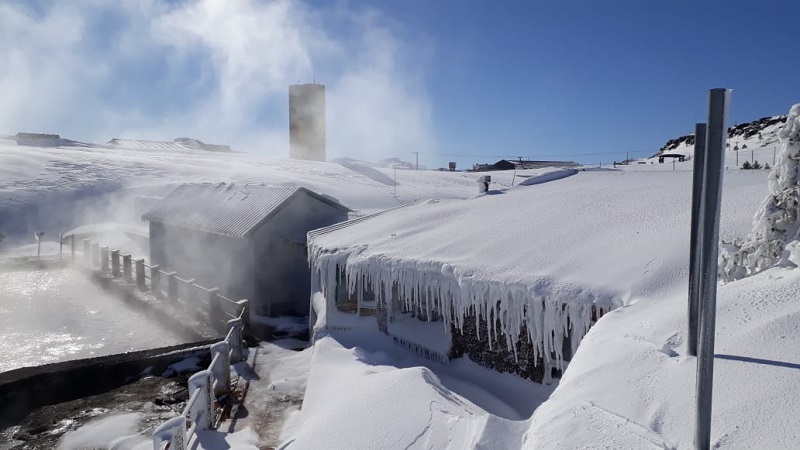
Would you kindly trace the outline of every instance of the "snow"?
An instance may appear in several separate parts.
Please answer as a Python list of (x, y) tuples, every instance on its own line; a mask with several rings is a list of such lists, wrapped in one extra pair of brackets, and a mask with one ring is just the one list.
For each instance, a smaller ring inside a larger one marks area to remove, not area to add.
[(799, 201), (798, 184), (800, 177), (798, 160), (800, 156), (800, 103), (791, 109), (785, 127), (780, 131), (781, 147), (778, 163), (773, 168), (769, 177), (769, 193), (760, 206), (756, 214), (752, 233), (745, 239), (736, 241), (731, 245), (726, 246), (721, 256), (722, 262), (720, 274), (724, 279), (731, 280), (754, 274), (772, 266), (780, 261), (784, 264), (793, 265), (800, 263), (800, 252), (796, 243), (800, 229), (797, 212)]
[[(686, 356), (683, 344), (686, 326), (686, 297), (684, 293), (657, 299), (645, 299), (606, 315), (587, 335), (552, 397), (535, 411), (524, 448), (583, 448), (584, 443), (596, 443), (598, 448), (647, 448), (642, 442), (655, 442), (650, 448), (692, 448), (696, 358)], [(784, 268), (773, 268), (755, 276), (721, 286), (718, 291), (718, 304), (712, 427), (712, 448), (794, 448), (800, 436), (795, 414), (800, 408), (800, 396), (787, 394), (795, 391), (800, 384), (800, 369), (796, 356), (800, 338), (796, 332), (800, 322), (800, 305), (796, 301), (800, 271)]]
[(287, 449), (319, 448), (334, 449), (368, 448), (519, 448), (521, 433), (527, 423), (519, 417), (526, 415), (550, 393), (551, 387), (531, 384), (510, 375), (499, 375), (468, 361), (463, 361), (456, 367), (433, 363), (399, 350), (385, 336), (373, 338), (367, 346), (345, 347), (340, 341), (347, 342), (348, 336), (323, 337), (315, 343), (302, 412), (294, 420), (293, 432), (281, 447)]
[(132, 413), (107, 416), (88, 423), (76, 430), (65, 433), (57, 450), (77, 450), (89, 448), (106, 448), (113, 443), (120, 449), (132, 449), (130, 440), (141, 440), (136, 437), (138, 423), (143, 416), (138, 413)]
[[(304, 187), (331, 196), (364, 215), (421, 199), (416, 203), (314, 237), (309, 256), (315, 270), (316, 343), (299, 353), (288, 349), (300, 343), (264, 344), (249, 395), (256, 400), (269, 398), (270, 393), (304, 397), (302, 408), (289, 404), (270, 432), (285, 448), (692, 448), (695, 360), (684, 353), (692, 154), (684, 163), (630, 165), (607, 171), (551, 169), (493, 173), (490, 194), (477, 195), (476, 173), (399, 170), (349, 159), (328, 163), (264, 159), (250, 155), (174, 150), (112, 149), (93, 146), (37, 148), (0, 143), (0, 227), (15, 227), (8, 250), (30, 255), (31, 230), (43, 229), (49, 239), (66, 229), (133, 250), (142, 227), (131, 205), (136, 196), (161, 197), (183, 182), (249, 182)], [(785, 240), (789, 254), (777, 268), (764, 263), (750, 276), (719, 287), (712, 445), (723, 448), (793, 448), (799, 437), (795, 417), (800, 397), (791, 394), (800, 386), (797, 357), (800, 308), (795, 300), (800, 274), (790, 225)], [(351, 292), (369, 284), (379, 297), (392, 294), (386, 287), (397, 283), (397, 297), (409, 306), (438, 310), (458, 324), (470, 309), (501, 319), (498, 326), (480, 333), (491, 337), (492, 345), (510, 346), (520, 326), (528, 327), (548, 365), (566, 368), (562, 378), (542, 385), (484, 368), (465, 357), (442, 364), (397, 345), (393, 337), (447, 354), (447, 321), (426, 323), (409, 317), (389, 324), (390, 337), (379, 332), (375, 318), (343, 313), (331, 305), (337, 263), (348, 270)], [(729, 170), (724, 177), (721, 238), (729, 243), (753, 231), (753, 213), (779, 189), (796, 189), (791, 164), (781, 162), (768, 180), (768, 172)], [(149, 437), (138, 435), (138, 414), (102, 418), (64, 436), (61, 448), (107, 447), (113, 442), (126, 449), (153, 448)], [(254, 414), (231, 434), (223, 430), (200, 432), (196, 449), (263, 447), (260, 416)], [(730, 144), (753, 147), (755, 159), (772, 163), (772, 140), (758, 148), (743, 138)], [(560, 343), (571, 326), (573, 355), (566, 366)], [(589, 329), (591, 305), (614, 309)], [(299, 329), (299, 324), (277, 320), (267, 323), (283, 329)], [(797, 151), (790, 144), (782, 149), (781, 160)], [(734, 170), (736, 153), (730, 151), (725, 164)], [(739, 166), (751, 152), (739, 151)], [(761, 212), (756, 227), (770, 217)], [(54, 243), (44, 243), (49, 254)]]
[[(140, 435), (137, 431), (142, 415), (137, 413), (130, 413), (107, 416), (88, 423), (74, 431), (66, 432), (59, 443), (58, 450), (76, 450), (112, 448), (116, 450), (153, 450), (152, 439)], [(198, 431), (194, 443), (190, 448), (197, 450), (228, 449), (233, 450), (257, 450), (257, 438), (250, 428), (233, 433), (224, 433), (210, 430)]]
[[(494, 344), (513, 349), (523, 326), (533, 338), (535, 356), (543, 356), (545, 367), (564, 368), (563, 341), (570, 329), (573, 352), (591, 324), (591, 307), (595, 305), (609, 311), (642, 296), (662, 295), (683, 287), (688, 269), (688, 240), (691, 173), (679, 172), (644, 173), (612, 171), (586, 172), (556, 181), (513, 189), (465, 200), (431, 201), (399, 209), (313, 238), (309, 245), (310, 261), (322, 293), (328, 302), (323, 311), (335, 309), (336, 268), (346, 268), (350, 292), (358, 292), (364, 284), (381, 298), (393, 298), (390, 286), (397, 285), (397, 298), (409, 308), (436, 309), (445, 317), (439, 328), (452, 321), (462, 328), (466, 316), (473, 310), (490, 324), (500, 321), (499, 329), (482, 330)], [(722, 236), (738, 235), (749, 227), (751, 212), (765, 191), (765, 175), (735, 171), (725, 175)], [(328, 316), (326, 326), (335, 325)]]

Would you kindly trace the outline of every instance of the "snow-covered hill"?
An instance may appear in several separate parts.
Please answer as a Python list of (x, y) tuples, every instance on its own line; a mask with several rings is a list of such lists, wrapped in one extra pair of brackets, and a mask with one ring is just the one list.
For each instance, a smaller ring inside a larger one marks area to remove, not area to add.
[[(757, 159), (762, 164), (767, 163), (774, 166), (773, 153), (777, 151), (779, 144), (779, 133), (787, 119), (787, 115), (777, 115), (779, 116), (766, 117), (750, 122), (735, 125), (728, 128), (727, 159), (731, 162), (739, 162), (734, 166), (739, 168), (744, 161), (753, 162)], [(684, 155), (689, 159), (694, 155), (695, 133), (691, 133), (668, 141), (656, 154), (644, 160), (650, 163), (656, 163), (661, 155)], [(757, 157), (753, 152), (759, 153)], [(736, 153), (741, 153), (737, 157)]]

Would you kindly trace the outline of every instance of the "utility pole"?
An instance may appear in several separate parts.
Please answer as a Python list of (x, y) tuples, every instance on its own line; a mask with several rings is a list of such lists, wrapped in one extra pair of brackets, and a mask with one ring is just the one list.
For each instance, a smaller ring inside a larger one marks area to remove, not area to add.
[(716, 310), (720, 207), (722, 192), (722, 180), (724, 172), (724, 160), (727, 136), (726, 119), (730, 94), (729, 89), (710, 89), (709, 96), (709, 110), (707, 124), (702, 194), (699, 232), (700, 240), (700, 300), (699, 309), (696, 393), (696, 424), (694, 444), (697, 450), (709, 450), (711, 446), (712, 406)]
[(419, 170), (419, 154), (420, 152), (416, 151), (418, 152), (411, 152), (414, 153), (416, 156), (416, 170)]

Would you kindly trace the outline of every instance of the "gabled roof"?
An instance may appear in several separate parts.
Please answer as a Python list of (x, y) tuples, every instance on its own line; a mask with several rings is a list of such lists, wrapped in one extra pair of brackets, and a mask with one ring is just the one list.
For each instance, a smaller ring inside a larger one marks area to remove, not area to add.
[(257, 185), (240, 185), (220, 183), (216, 184), (205, 183), (203, 184), (183, 184), (154, 205), (141, 218), (145, 220), (235, 237), (244, 237), (249, 235), (283, 207), (292, 198), (299, 195), (305, 195), (345, 212), (351, 212), (345, 206), (302, 187), (292, 187)]

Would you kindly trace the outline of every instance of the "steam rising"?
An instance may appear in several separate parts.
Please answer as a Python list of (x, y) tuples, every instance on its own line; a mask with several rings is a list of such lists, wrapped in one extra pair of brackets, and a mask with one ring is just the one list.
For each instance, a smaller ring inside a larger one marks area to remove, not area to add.
[(173, 4), (148, 0), (101, 3), (88, 0), (51, 2), (44, 5), (16, 2), (0, 4), (0, 50), (6, 57), (0, 79), (4, 100), (0, 108), (0, 132), (34, 131), (58, 133), (65, 137), (100, 143), (115, 137), (166, 140), (186, 135), (210, 142), (232, 145), (237, 150), (283, 157), (288, 155), (287, 85), (299, 82), (320, 82), (328, 87), (328, 157), (347, 156), (374, 160), (415, 151), (427, 151), (432, 145), (429, 104), (418, 68), (424, 66), (426, 53), (409, 39), (398, 39), (397, 24), (390, 24), (376, 11), (356, 13), (338, 7), (327, 10), (314, 9), (297, 1), (211, 0)]

